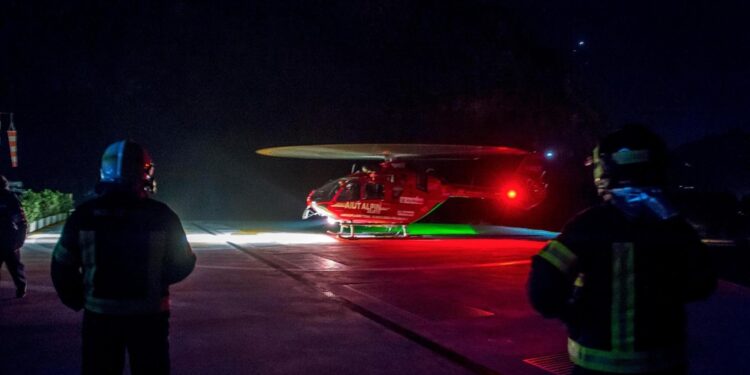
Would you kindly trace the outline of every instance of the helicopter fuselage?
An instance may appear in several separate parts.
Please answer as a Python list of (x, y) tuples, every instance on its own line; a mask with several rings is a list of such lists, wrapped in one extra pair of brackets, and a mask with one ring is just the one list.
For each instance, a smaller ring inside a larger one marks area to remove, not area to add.
[[(496, 204), (498, 200), (508, 205), (525, 206), (533, 205), (543, 198), (527, 181), (517, 178), (497, 186), (485, 187), (449, 184), (429, 171), (419, 172), (407, 168), (405, 163), (383, 162), (377, 171), (361, 170), (344, 177), (332, 180), (321, 187), (312, 191), (307, 198), (307, 205), (302, 218), (318, 215), (327, 217), (330, 222), (365, 225), (405, 225), (419, 220), (428, 215), (449, 198), (472, 198), (493, 200), (487, 204)], [(543, 187), (539, 182), (538, 187)]]

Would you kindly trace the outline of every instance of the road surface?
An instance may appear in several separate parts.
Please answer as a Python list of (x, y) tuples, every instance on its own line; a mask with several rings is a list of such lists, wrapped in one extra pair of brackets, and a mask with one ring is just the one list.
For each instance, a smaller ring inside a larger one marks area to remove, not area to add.
[[(172, 287), (171, 351), (174, 374), (514, 374), (566, 374), (570, 367), (565, 355), (565, 330), (558, 321), (541, 319), (528, 305), (524, 288), (531, 256), (545, 244), (542, 237), (533, 240), (492, 236), (449, 238), (337, 240), (315, 229), (301, 228), (296, 223), (186, 222), (189, 238), (198, 256), (196, 271), (185, 281)], [(34, 234), (22, 251), (30, 279), (29, 295), (20, 301), (13, 298), (13, 287), (4, 269), (0, 286), (0, 374), (78, 374), (80, 314), (66, 309), (57, 300), (49, 278), (49, 258), (60, 227)], [(750, 368), (750, 347), (743, 338), (750, 325), (750, 290), (730, 283), (722, 283), (714, 298), (689, 306), (691, 337), (690, 347), (692, 374), (735, 374)]]

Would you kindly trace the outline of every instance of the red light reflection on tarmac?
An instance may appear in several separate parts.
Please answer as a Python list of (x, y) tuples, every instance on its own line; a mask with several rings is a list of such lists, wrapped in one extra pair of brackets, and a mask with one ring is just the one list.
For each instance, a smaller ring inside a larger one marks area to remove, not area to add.
[(397, 251), (401, 252), (405, 250), (417, 251), (462, 250), (460, 249), (489, 251), (498, 250), (508, 250), (516, 252), (534, 254), (540, 250), (547, 241), (516, 239), (498, 239), (476, 238), (451, 238), (429, 239), (410, 239), (373, 239), (339, 240), (344, 244), (351, 243), (358, 248), (366, 248), (370, 249), (375, 248), (385, 251)]
[(537, 240), (492, 238), (456, 238), (422, 239), (411, 238), (403, 239), (382, 239), (372, 239), (340, 240), (335, 244), (318, 247), (316, 251), (317, 256), (327, 258), (348, 266), (348, 271), (353, 271), (442, 270), (440, 269), (458, 271), (465, 269), (491, 268), (518, 265), (524, 274), (532, 256), (538, 253), (546, 242)]

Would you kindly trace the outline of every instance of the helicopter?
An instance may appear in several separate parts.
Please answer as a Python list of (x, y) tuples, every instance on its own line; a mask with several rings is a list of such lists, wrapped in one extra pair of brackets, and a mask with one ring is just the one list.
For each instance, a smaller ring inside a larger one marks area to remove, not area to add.
[[(433, 144), (328, 144), (324, 145), (288, 146), (266, 148), (255, 151), (261, 155), (275, 157), (312, 159), (330, 159), (364, 161), (377, 164), (354, 164), (350, 173), (343, 177), (333, 179), (308, 194), (302, 218), (307, 219), (316, 216), (325, 216), (330, 224), (339, 224), (338, 236), (344, 238), (356, 238), (355, 227), (386, 227), (389, 234), (400, 237), (408, 237), (407, 226), (428, 216), (449, 199), (462, 198), (490, 200), (507, 209), (514, 210), (528, 210), (540, 204), (546, 196), (547, 187), (543, 159), (538, 153), (510, 147)], [(507, 167), (502, 175), (489, 171), (481, 174), (493, 176), (480, 184), (466, 179), (448, 177), (463, 168), (459, 164), (457, 168), (454, 161), (504, 160)], [(443, 170), (443, 174), (429, 165), (452, 165)]]

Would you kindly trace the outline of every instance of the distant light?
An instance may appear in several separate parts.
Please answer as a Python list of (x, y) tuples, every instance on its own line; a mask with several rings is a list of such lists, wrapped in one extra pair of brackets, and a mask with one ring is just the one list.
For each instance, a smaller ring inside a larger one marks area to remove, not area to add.
[(579, 40), (577, 44), (579, 46), (583, 46), (585, 45), (585, 41), (583, 40)]
[(551, 150), (549, 150), (544, 153), (545, 158), (549, 160), (554, 159), (555, 155), (555, 152)]
[(516, 190), (512, 189), (507, 191), (506, 196), (510, 199), (516, 199), (518, 194)]

